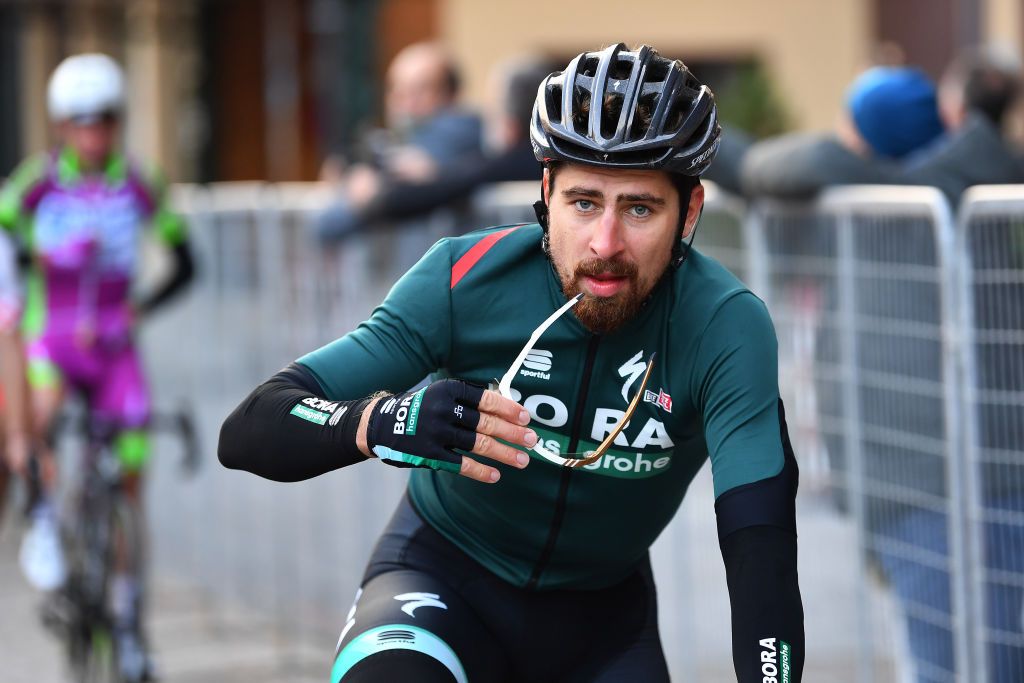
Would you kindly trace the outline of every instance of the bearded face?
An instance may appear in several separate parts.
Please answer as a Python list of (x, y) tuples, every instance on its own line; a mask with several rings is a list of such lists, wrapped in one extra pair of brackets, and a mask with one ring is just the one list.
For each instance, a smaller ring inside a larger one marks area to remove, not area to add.
[[(635, 317), (668, 266), (675, 241), (679, 239), (679, 194), (669, 175), (661, 171), (609, 169), (571, 164), (558, 168), (557, 180), (548, 187), (549, 228), (548, 235), (549, 254), (567, 297), (585, 294), (573, 311), (581, 323), (594, 333), (605, 334), (618, 329)], [(691, 230), (703, 200), (703, 189), (698, 186), (691, 195), (687, 216), (687, 230)]]

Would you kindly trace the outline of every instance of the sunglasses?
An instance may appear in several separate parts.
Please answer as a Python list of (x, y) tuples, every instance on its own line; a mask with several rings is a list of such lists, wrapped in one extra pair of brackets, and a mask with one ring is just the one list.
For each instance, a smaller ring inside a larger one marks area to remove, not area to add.
[(115, 124), (119, 121), (119, 117), (117, 113), (113, 111), (104, 111), (96, 113), (74, 115), (68, 118), (68, 122), (72, 125), (78, 127), (100, 124), (111, 126)]
[[(622, 417), (595, 450), (561, 455), (543, 446), (540, 441), (531, 449), (545, 459), (555, 464), (570, 468), (579, 468), (597, 461), (604, 455), (632, 417), (644, 393), (645, 388), (653, 367), (654, 355), (647, 362), (646, 370), (635, 395), (629, 403)], [(534, 330), (529, 339), (509, 369), (498, 383), (497, 391), (504, 397), (512, 400), (511, 389), (511, 381), (518, 373), (524, 361), (544, 332), (559, 318), (581, 300), (584, 294), (580, 293), (570, 300), (551, 315)]]

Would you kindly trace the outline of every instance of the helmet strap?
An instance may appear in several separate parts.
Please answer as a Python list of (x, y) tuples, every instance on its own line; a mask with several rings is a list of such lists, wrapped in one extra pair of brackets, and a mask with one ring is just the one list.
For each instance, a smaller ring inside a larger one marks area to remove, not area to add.
[[(673, 268), (678, 270), (685, 261), (691, 250), (703, 211), (703, 205), (691, 232), (689, 241), (684, 244), (682, 239), (676, 240), (673, 247), (673, 253), (671, 262)], [(685, 228), (685, 215), (682, 219), (682, 228)]]
[(545, 176), (541, 183), (541, 199), (533, 204), (533, 208), (539, 225), (541, 226), (546, 237), (549, 225), (549, 211), (545, 199), (545, 186), (547, 182), (548, 164), (544, 162), (543, 167), (545, 172)]

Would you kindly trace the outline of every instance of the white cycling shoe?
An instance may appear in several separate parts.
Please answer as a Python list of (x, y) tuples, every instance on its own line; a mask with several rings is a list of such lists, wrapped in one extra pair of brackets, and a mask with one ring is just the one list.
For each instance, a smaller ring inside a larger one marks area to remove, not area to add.
[(33, 514), (33, 522), (22, 541), (19, 554), (20, 566), (26, 578), (33, 587), (42, 591), (52, 591), (62, 587), (66, 578), (66, 568), (61, 544), (59, 527), (52, 511), (40, 510)]
[(154, 664), (141, 639), (135, 631), (128, 629), (115, 629), (114, 634), (118, 663), (119, 672), (123, 681), (134, 683), (157, 680)]

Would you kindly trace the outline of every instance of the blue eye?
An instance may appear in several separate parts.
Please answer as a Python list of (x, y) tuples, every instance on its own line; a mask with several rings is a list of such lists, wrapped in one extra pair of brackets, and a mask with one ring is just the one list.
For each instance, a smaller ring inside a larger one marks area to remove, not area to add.
[(634, 216), (641, 218), (651, 215), (652, 211), (649, 207), (642, 205), (633, 205), (630, 209)]
[(589, 211), (593, 209), (594, 205), (592, 201), (584, 199), (574, 201), (576, 208), (582, 211)]

